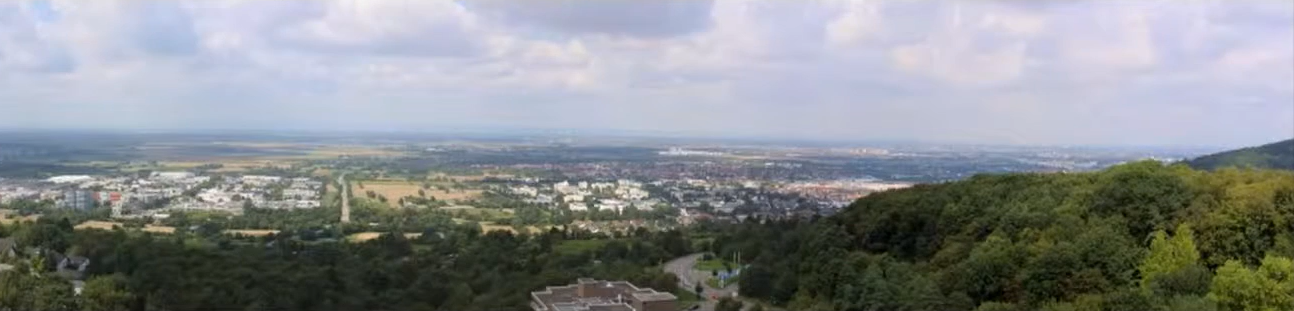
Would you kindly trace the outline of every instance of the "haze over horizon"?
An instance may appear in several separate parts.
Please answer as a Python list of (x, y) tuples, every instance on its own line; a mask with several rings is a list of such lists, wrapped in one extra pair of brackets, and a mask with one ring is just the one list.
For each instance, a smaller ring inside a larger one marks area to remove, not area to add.
[(943, 141), (992, 144), (1249, 146), (1294, 137), (1294, 1), (1192, 2), (971, 2), (820, 1), (812, 2), (694, 1), (554, 1), (544, 2), (488, 1), (20, 1), (0, 3), (0, 127), (47, 129), (228, 129), (352, 131), (431, 131), (458, 127), (649, 131), (704, 136), (756, 136), (782, 139)]

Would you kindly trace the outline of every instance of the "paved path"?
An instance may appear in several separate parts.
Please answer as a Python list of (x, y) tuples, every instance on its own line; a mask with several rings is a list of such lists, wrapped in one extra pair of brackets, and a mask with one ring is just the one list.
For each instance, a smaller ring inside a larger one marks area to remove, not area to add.
[(679, 279), (679, 287), (687, 291), (694, 292), (695, 284), (701, 284), (703, 288), (703, 302), (698, 310), (709, 311), (713, 311), (717, 298), (711, 297), (721, 297), (730, 296), (738, 290), (737, 284), (730, 284), (723, 288), (713, 288), (704, 282), (711, 277), (710, 272), (697, 270), (694, 267), (697, 261), (702, 257), (702, 253), (697, 253), (671, 260), (664, 265), (664, 271), (675, 274)]
[(341, 191), (340, 195), (341, 201), (341, 214), (340, 223), (346, 223), (350, 222), (349, 190), (349, 186), (344, 178), (346, 173), (342, 173), (339, 177), (337, 181), (339, 183)]

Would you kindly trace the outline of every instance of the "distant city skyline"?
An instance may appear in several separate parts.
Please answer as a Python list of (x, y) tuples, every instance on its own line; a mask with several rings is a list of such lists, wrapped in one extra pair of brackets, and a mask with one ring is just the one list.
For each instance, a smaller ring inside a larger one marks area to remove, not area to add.
[(1060, 2), (736, 1), (269, 1), (57, 1), (0, 2), (0, 129), (358, 131), (436, 132), (458, 128), (649, 132), (696, 137), (763, 137), (771, 139), (846, 141), (920, 141), (986, 144), (1207, 146), (1234, 147), (1257, 145), (1294, 137), (1294, 1), (1194, 2), (1190, 3), (1083, 1)]

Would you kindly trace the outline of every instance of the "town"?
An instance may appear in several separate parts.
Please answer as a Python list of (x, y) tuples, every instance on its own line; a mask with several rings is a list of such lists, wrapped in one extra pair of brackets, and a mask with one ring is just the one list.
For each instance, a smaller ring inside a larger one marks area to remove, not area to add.
[(321, 207), (320, 196), (323, 189), (323, 182), (302, 177), (288, 178), (277, 176), (250, 175), (232, 176), (200, 176), (193, 172), (154, 172), (140, 177), (73, 175), (54, 176), (43, 180), (0, 179), (0, 204), (8, 204), (18, 200), (54, 202), (59, 208), (81, 211), (87, 211), (100, 207), (110, 208), (112, 217), (125, 219), (149, 217), (156, 219), (166, 219), (171, 212), (192, 211), (217, 211), (240, 215), (245, 208), (288, 209), (304, 209)]
[[(947, 183), (986, 173), (1039, 172), (1080, 172), (1132, 161), (1172, 162), (1182, 157), (1179, 151), (1155, 152), (1026, 148), (888, 146), (840, 147), (635, 143), (631, 144), (532, 138), (485, 140), (406, 138), (386, 138), (370, 144), (335, 138), (266, 141), (253, 137), (231, 136), (214, 143), (196, 143), (190, 138), (157, 137), (155, 141), (128, 140), (88, 147), (73, 136), (71, 142), (11, 145), (0, 157), (0, 224), (17, 228), (50, 228), (80, 235), (119, 234), (181, 240), (203, 249), (249, 248), (282, 251), (295, 258), (302, 249), (381, 249), (397, 259), (434, 254), (436, 249), (455, 249), (456, 254), (429, 265), (459, 265), (505, 259), (523, 252), (536, 267), (558, 265), (573, 273), (503, 289), (507, 305), (526, 305), (533, 310), (714, 310), (740, 301), (738, 285), (743, 278), (760, 276), (740, 254), (753, 244), (733, 245), (742, 227), (806, 223), (850, 213), (845, 207), (874, 194), (928, 184)], [(58, 242), (64, 234), (1, 237), (0, 271), (30, 269), (34, 260), (78, 295), (87, 290), (93, 272), (114, 266), (96, 246), (62, 247), (87, 241)], [(488, 257), (461, 257), (476, 246), (460, 245), (462, 241), (491, 246)], [(509, 276), (522, 279), (524, 271), (506, 271)], [(457, 289), (459, 296), (479, 289)], [(622, 266), (651, 267), (647, 272)]]

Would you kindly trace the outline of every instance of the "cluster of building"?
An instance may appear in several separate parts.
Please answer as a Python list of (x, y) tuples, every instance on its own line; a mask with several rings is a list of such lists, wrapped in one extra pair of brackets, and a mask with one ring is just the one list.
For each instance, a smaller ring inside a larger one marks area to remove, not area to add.
[(661, 203), (660, 200), (651, 199), (650, 193), (643, 188), (643, 183), (625, 179), (612, 182), (562, 181), (545, 188), (534, 185), (523, 185), (510, 187), (509, 191), (513, 194), (523, 197), (525, 202), (557, 208), (563, 207), (573, 211), (581, 211), (596, 210), (603, 211), (612, 210), (622, 214), (626, 208), (633, 207), (639, 209), (649, 209)]
[(788, 183), (777, 188), (777, 190), (786, 193), (795, 193), (810, 198), (830, 201), (837, 205), (846, 205), (854, 200), (871, 193), (912, 187), (912, 183), (881, 182), (874, 179), (842, 179), (840, 180), (810, 181)]
[(319, 199), (322, 183), (308, 178), (284, 178), (276, 176), (266, 176), (253, 175), (239, 177), (223, 178), (221, 182), (196, 194), (193, 200), (184, 200), (187, 206), (207, 206), (213, 208), (241, 208), (249, 204), (259, 208), (282, 209), (293, 209), (314, 208), (320, 206)]
[(531, 306), (534, 311), (678, 311), (678, 297), (671, 293), (659, 292), (650, 288), (640, 288), (626, 281), (606, 281), (587, 278), (581, 278), (574, 284), (562, 286), (550, 286), (540, 291), (531, 292)]
[(287, 178), (276, 176), (247, 175), (243, 176), (202, 176), (189, 172), (155, 172), (146, 177), (112, 177), (79, 175), (57, 176), (42, 180), (0, 180), (0, 204), (15, 200), (54, 201), (59, 208), (87, 210), (100, 206), (111, 207), (113, 217), (126, 218), (147, 216), (164, 217), (173, 211), (206, 210), (239, 213), (247, 206), (262, 208), (283, 209), (314, 208), (319, 206), (323, 183), (309, 178)]
[(725, 154), (721, 152), (694, 150), (685, 149), (678, 147), (673, 147), (668, 150), (658, 152), (659, 155), (666, 156), (711, 156), (709, 157), (718, 156), (722, 156)]

